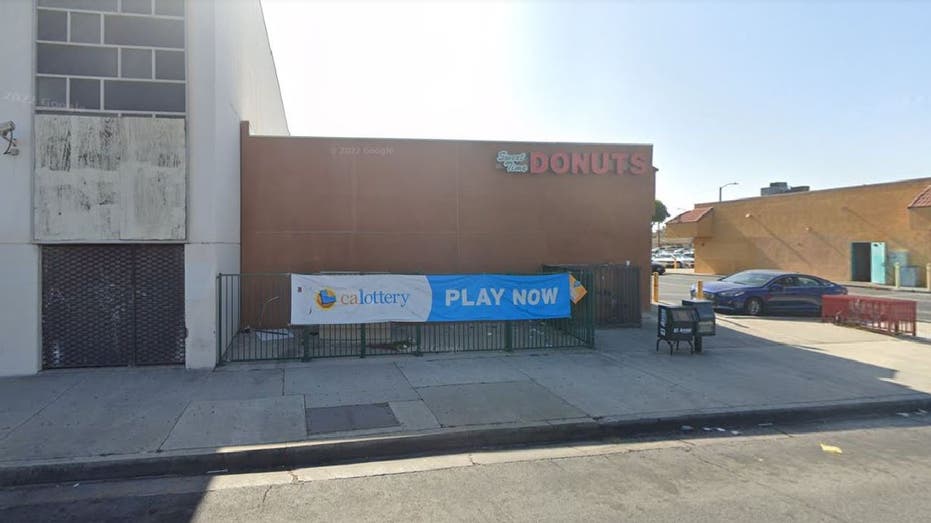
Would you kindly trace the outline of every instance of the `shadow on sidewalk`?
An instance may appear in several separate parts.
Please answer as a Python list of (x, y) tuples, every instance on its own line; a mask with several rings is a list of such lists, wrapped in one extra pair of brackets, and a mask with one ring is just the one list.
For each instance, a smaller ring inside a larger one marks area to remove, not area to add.
[[(704, 353), (655, 351), (656, 323), (648, 317), (642, 328), (597, 331), (596, 350), (550, 350), (529, 352), (377, 357), (364, 359), (315, 360), (309, 363), (230, 366), (219, 372), (192, 371), (176, 368), (143, 368), (45, 372), (35, 377), (0, 379), (0, 465), (48, 460), (92, 460), (126, 456), (153, 458), (187, 452), (216, 453), (233, 446), (352, 438), (370, 442), (377, 438), (415, 438), (464, 430), (475, 431), (473, 440), (461, 442), (461, 452), (484, 446), (516, 445), (529, 428), (584, 422), (590, 432), (560, 434), (559, 441), (573, 442), (599, 429), (604, 437), (635, 437), (653, 422), (670, 438), (666, 422), (695, 417), (729, 430), (751, 431), (770, 410), (778, 427), (794, 409), (827, 416), (833, 408), (899, 400), (931, 400), (931, 353), (924, 344), (821, 323), (817, 318), (750, 318), (727, 316), (718, 325), (717, 335), (706, 339)], [(384, 405), (399, 424), (374, 431), (321, 432), (308, 412), (322, 414), (325, 408)], [(410, 447), (370, 444), (328, 457), (334, 463), (410, 455)], [(217, 471), (240, 472), (264, 468), (262, 464), (245, 459), (216, 467)], [(457, 449), (421, 447), (417, 454), (443, 454)], [(287, 463), (289, 467), (320, 465), (320, 461)], [(203, 474), (209, 470), (174, 470), (182, 474)]]

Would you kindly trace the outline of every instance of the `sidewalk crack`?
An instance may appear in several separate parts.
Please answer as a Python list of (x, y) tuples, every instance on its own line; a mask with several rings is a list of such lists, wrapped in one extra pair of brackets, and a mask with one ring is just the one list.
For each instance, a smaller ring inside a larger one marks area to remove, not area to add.
[(417, 395), (420, 401), (423, 401), (423, 397), (420, 394), (418, 388), (413, 386), (409, 379), (399, 365), (397, 361), (391, 363), (398, 371), (402, 376), (408, 385)]
[(33, 419), (35, 418), (73, 389), (87, 380), (87, 376), (83, 376), (71, 385), (67, 387), (53, 399), (23, 421), (14, 427), (8, 430), (5, 436), (0, 439), (2, 441), (10, 437), (15, 431), (24, 426)]
[(180, 412), (174, 420), (170, 428), (167, 432), (165, 436), (156, 448), (156, 452), (160, 452), (163, 450), (162, 448), (169, 438), (186, 411), (190, 406), (193, 400), (188, 400), (180, 411)]

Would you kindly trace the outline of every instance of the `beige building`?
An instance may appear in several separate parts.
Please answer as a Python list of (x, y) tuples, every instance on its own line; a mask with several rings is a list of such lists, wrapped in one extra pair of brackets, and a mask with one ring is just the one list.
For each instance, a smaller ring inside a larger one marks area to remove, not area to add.
[(727, 274), (750, 268), (771, 268), (809, 273), (837, 281), (869, 281), (882, 284), (893, 284), (895, 264), (901, 267), (901, 285), (926, 285), (925, 267), (931, 260), (931, 177), (897, 182), (805, 192), (795, 192), (730, 201), (696, 204), (694, 209), (681, 214), (667, 222), (667, 235), (694, 238), (696, 273)]

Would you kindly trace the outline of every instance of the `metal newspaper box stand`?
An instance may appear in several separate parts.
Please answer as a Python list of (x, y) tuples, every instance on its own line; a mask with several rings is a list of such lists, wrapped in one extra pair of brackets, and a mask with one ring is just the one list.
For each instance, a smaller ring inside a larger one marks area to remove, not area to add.
[(695, 307), (687, 306), (678, 306), (658, 305), (656, 350), (658, 351), (660, 342), (665, 341), (669, 347), (670, 355), (674, 349), (678, 350), (680, 341), (685, 341), (689, 344), (691, 353), (695, 351), (693, 341), (699, 316)]
[(716, 333), (716, 319), (712, 301), (707, 300), (687, 299), (683, 299), (681, 305), (693, 307), (696, 309), (698, 317), (697, 324), (695, 331), (694, 348), (694, 352), (702, 352), (702, 348), (703, 344), (702, 339), (706, 336), (714, 336)]

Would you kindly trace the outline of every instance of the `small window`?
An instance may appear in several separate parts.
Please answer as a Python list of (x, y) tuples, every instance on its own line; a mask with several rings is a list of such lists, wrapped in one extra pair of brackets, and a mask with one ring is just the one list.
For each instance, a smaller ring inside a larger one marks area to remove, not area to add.
[(67, 90), (65, 78), (51, 77), (42, 77), (40, 76), (36, 78), (36, 87), (37, 91), (36, 98), (36, 105), (42, 107), (52, 107), (63, 108), (67, 106), (66, 96)]
[(129, 13), (148, 14), (152, 14), (152, 0), (122, 0), (121, 7), (122, 12)]
[(101, 26), (101, 22), (100, 15), (75, 12), (71, 14), (71, 42), (96, 43), (101, 43), (101, 38), (100, 34)]
[(148, 49), (143, 49), (121, 48), (121, 76), (125, 78), (139, 78), (148, 79), (152, 78), (152, 51)]
[(40, 40), (48, 40), (63, 41), (67, 40), (67, 12), (53, 11), (39, 9), (37, 13), (37, 38)]
[(69, 107), (77, 109), (100, 109), (100, 80), (84, 79), (70, 78), (70, 102)]

